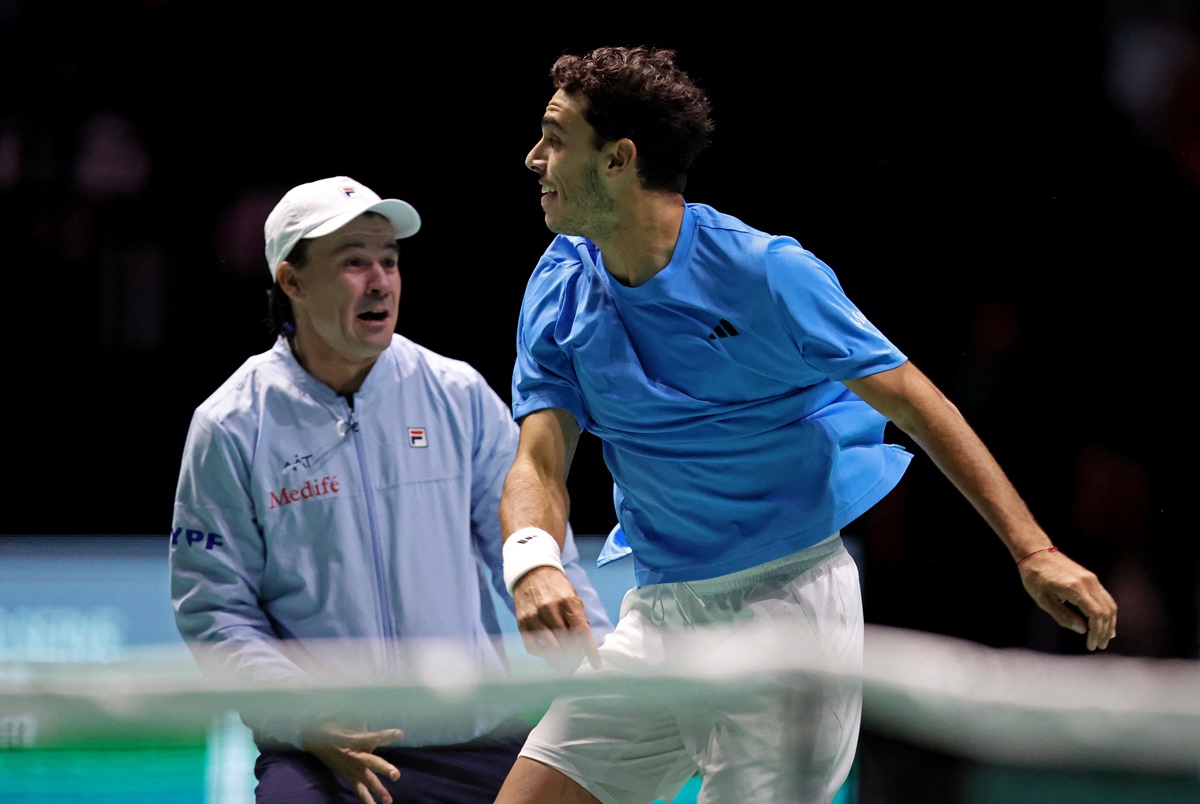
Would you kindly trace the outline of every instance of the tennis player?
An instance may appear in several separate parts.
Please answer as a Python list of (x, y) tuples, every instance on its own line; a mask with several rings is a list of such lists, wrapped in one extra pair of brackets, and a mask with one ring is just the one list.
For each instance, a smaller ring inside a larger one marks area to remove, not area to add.
[[(276, 339), (272, 349), (250, 358), (194, 412), (182, 457), (170, 544), (171, 589), (177, 625), (206, 674), (280, 686), (330, 680), (408, 678), (423, 639), (449, 640), (462, 649), (463, 671), (485, 678), (506, 672), (507, 662), (489, 584), (512, 606), (502, 579), (499, 498), (519, 434), (508, 407), (471, 365), (432, 352), (395, 332), (401, 288), (398, 241), (417, 234), (421, 221), (414, 207), (399, 199), (385, 199), (350, 177), (338, 176), (299, 185), (286, 193), (265, 221), (265, 252), (272, 280), (269, 310)], [(257, 802), (444, 802), (491, 804), (530, 727), (503, 700), (489, 709), (418, 729), (371, 712), (325, 712), (306, 705), (291, 711), (242, 711), (257, 745)], [(613, 628), (568, 536), (562, 558), (598, 642)]]
[[(588, 639), (586, 612), (559, 563), (569, 508), (565, 480), (581, 430), (601, 438), (621, 529), (633, 558), (637, 587), (626, 594), (615, 632), (578, 671), (582, 675), (670, 667), (682, 635), (725, 622), (754, 634), (766, 660), (791, 650), (798, 660), (820, 658), (842, 668), (861, 666), (863, 619), (857, 569), (838, 534), (896, 486), (913, 455), (883, 438), (889, 420), (911, 436), (994, 530), (1015, 561), (1025, 589), (1059, 624), (1083, 635), (1089, 649), (1104, 649), (1115, 634), (1117, 605), (1093, 573), (1059, 552), (957, 408), (845, 295), (833, 270), (794, 239), (757, 230), (727, 213), (683, 198), (687, 172), (713, 131), (708, 98), (664, 49), (608, 47), (559, 58), (550, 69), (554, 90), (526, 165), (538, 175), (546, 225), (556, 234), (529, 279), (520, 311), (512, 406), (522, 434), (501, 502), (505, 572), (528, 649), (542, 652)], [(629, 694), (559, 698), (531, 733), (497, 801), (640, 803), (671, 798), (696, 772), (702, 776), (701, 802), (830, 802), (849, 774), (860, 728), (861, 688), (832, 684), (796, 708), (762, 703), (730, 708), (719, 697), (677, 708)]]

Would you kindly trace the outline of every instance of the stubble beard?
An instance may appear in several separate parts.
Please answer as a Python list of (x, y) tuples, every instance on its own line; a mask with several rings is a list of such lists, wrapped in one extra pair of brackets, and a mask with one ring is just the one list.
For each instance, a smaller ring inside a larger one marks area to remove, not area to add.
[(616, 228), (616, 205), (601, 182), (598, 168), (594, 165), (582, 174), (583, 182), (581, 188), (574, 195), (573, 208), (569, 213), (553, 224), (548, 223), (548, 228), (557, 234), (583, 236), (594, 242), (603, 239)]

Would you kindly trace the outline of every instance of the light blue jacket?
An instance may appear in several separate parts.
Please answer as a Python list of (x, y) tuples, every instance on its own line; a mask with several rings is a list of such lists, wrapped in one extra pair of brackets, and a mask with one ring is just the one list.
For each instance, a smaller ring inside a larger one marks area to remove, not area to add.
[[(451, 640), (481, 674), (505, 673), (507, 665), (489, 584), (512, 609), (503, 582), (498, 508), (503, 482), (516, 450), (518, 430), (509, 409), (475, 369), (396, 335), (351, 401), (305, 372), (282, 337), (270, 351), (250, 358), (195, 411), (187, 437), (177, 489), (170, 543), (171, 588), (177, 626), (205, 672), (269, 684), (302, 681), (324, 674), (373, 679), (403, 678), (413, 670), (413, 646), (423, 641)], [(437, 731), (406, 731), (405, 746), (457, 743), (484, 733), (510, 713), (501, 701), (496, 710), (441, 724)], [(600, 641), (613, 628), (569, 535), (562, 559)], [(261, 736), (297, 745), (307, 712), (247, 714), (242, 716)], [(406, 728), (404, 723), (386, 722), (370, 726)]]

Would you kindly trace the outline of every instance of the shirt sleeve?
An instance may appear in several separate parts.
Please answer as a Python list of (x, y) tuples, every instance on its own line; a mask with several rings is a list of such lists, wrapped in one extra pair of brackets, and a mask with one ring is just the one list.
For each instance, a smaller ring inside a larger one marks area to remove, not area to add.
[[(307, 680), (307, 673), (285, 654), (282, 643), (258, 601), (266, 550), (248, 491), (250, 481), (247, 461), (229, 435), (212, 421), (197, 412), (189, 427), (177, 489), (170, 539), (169, 561), (171, 594), (177, 628), (205, 676), (261, 683), (286, 683)], [(240, 712), (248, 725), (264, 735), (299, 747), (303, 726), (310, 713), (296, 711), (285, 714), (256, 711), (251, 704)]]
[(512, 409), (514, 418), (518, 420), (539, 409), (560, 408), (567, 410), (576, 418), (581, 430), (586, 429), (589, 421), (570, 354), (560, 339), (569, 331), (574, 311), (573, 298), (578, 276), (577, 264), (565, 259), (561, 251), (570, 246), (564, 238), (558, 238), (539, 263), (527, 284), (518, 321), (515, 361), (512, 384)]
[(778, 238), (767, 253), (767, 279), (772, 298), (805, 362), (816, 371), (836, 381), (852, 380), (897, 367), (908, 359), (861, 311), (846, 295), (838, 279), (830, 267), (789, 238)]

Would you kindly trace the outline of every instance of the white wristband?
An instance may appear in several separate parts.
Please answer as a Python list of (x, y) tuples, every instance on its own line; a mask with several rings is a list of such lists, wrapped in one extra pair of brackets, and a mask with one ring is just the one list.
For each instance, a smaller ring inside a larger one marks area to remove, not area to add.
[(553, 536), (543, 529), (535, 527), (525, 527), (514, 532), (504, 541), (502, 550), (504, 583), (511, 596), (517, 581), (532, 569), (543, 566), (552, 566), (562, 570), (561, 549)]

